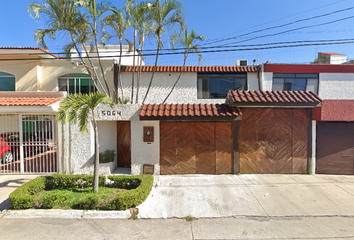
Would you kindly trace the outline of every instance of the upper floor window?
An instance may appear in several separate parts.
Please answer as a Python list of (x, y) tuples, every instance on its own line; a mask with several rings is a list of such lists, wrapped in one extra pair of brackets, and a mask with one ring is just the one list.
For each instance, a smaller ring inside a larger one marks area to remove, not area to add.
[(318, 74), (300, 74), (278, 73), (273, 73), (273, 85), (272, 90), (275, 91), (311, 91), (317, 94), (318, 92)]
[(83, 93), (88, 93), (93, 92), (94, 88), (94, 86), (91, 78), (90, 75), (86, 74), (66, 74), (68, 75), (64, 75), (59, 78), (59, 91), (66, 91), (70, 94)]
[(199, 99), (218, 98), (226, 98), (227, 93), (231, 90), (247, 90), (247, 74), (198, 74), (198, 83), (197, 81), (198, 97)]
[(15, 91), (15, 76), (11, 74), (3, 72), (0, 72), (0, 91)]

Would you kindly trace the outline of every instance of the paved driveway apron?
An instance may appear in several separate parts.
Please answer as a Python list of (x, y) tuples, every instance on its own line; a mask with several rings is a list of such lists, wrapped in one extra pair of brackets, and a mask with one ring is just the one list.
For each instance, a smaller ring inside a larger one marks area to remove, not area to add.
[(9, 209), (10, 205), (8, 197), (9, 197), (10, 193), (23, 184), (39, 176), (37, 175), (0, 175), (0, 213), (2, 210)]
[(354, 216), (354, 176), (314, 175), (266, 175), (246, 174), (244, 175), (169, 175), (155, 177), (155, 187), (145, 202), (139, 206), (139, 214), (142, 218), (185, 217), (189, 215), (195, 217), (220, 217), (243, 216)]

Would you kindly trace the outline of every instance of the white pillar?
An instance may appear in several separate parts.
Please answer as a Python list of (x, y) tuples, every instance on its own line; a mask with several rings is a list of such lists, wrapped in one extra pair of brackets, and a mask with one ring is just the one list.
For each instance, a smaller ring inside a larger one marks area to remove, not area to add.
[(310, 174), (314, 175), (316, 172), (316, 121), (312, 121), (312, 148), (311, 165), (311, 170)]

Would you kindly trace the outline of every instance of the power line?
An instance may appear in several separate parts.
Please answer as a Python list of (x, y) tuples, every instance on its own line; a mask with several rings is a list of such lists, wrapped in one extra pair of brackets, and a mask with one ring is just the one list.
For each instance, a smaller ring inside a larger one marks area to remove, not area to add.
[(243, 34), (236, 36), (220, 40), (215, 41), (210, 43), (204, 44), (200, 44), (202, 45), (206, 45), (213, 44), (213, 43), (226, 41), (244, 36), (250, 35), (251, 34), (265, 31), (269, 30), (283, 27), (298, 23), (300, 22), (307, 21), (327, 16), (341, 12), (346, 11), (353, 9), (354, 9), (354, 7), (350, 7), (350, 8), (343, 9), (320, 15), (303, 19), (298, 20), (288, 23), (271, 27), (266, 28), (258, 30), (257, 30)]
[[(252, 44), (234, 45), (230, 45), (222, 46), (224, 45), (216, 46), (204, 47), (200, 47), (199, 50), (207, 49), (228, 48), (252, 47), (266, 46), (277, 45), (289, 44), (302, 43), (316, 43), (337, 42), (344, 42), (353, 41), (354, 39), (354, 38), (346, 38), (344, 39), (331, 39), (325, 40), (321, 39), (319, 40), (304, 40), (294, 41), (276, 42), (266, 43)], [(173, 49), (166, 49), (160, 50), (161, 52), (166, 51), (181, 51), (186, 49), (184, 48), (177, 48)], [(103, 53), (120, 53), (120, 50), (112, 50), (110, 51), (106, 51)], [(44, 53), (39, 53), (27, 54), (30, 55), (48, 55), (48, 53), (42, 52)], [(55, 53), (51, 53), (49, 54), (57, 55), (62, 55), (67, 53), (61, 52), (57, 52)], [(144, 52), (154, 52), (157, 50), (155, 49), (146, 49), (148, 50), (144, 50)], [(23, 55), (22, 53), (18, 53), (16, 54), (11, 54), (14, 55)], [(121, 56), (124, 57), (130, 57), (133, 55), (129, 55), (127, 56)], [(116, 55), (115, 55), (114, 57), (120, 57)], [(75, 51), (74, 54), (78, 54)], [(94, 57), (89, 57), (92, 58), (96, 58)], [(2, 55), (4, 54), (0, 54), (0, 56)], [(148, 54), (144, 54), (144, 56), (146, 55)], [(95, 52), (92, 53), (95, 54)]]
[[(300, 47), (317, 46), (332, 45), (349, 44), (353, 44), (354, 40), (351, 41), (341, 42), (319, 43), (299, 44), (292, 45), (276, 46), (261, 47), (251, 48), (241, 48), (229, 49), (213, 50), (209, 50), (201, 51), (201, 53), (214, 53), (229, 52), (246, 51), (261, 50), (265, 50), (281, 48), (289, 48)], [(39, 59), (37, 58), (33, 59), (29, 58), (26, 58), (22, 59), (0, 59), (0, 61), (16, 61), (27, 60), (25, 61), (34, 60), (69, 60), (67, 59), (62, 59), (64, 58), (59, 59), (53, 58), (43, 58)], [(172, 52), (168, 53), (160, 53), (159, 55), (163, 56), (166, 55), (171, 55), (184, 54), (184, 52)], [(118, 57), (116, 56), (104, 56), (106, 57), (101, 57), (102, 59), (107, 58)], [(156, 56), (156, 54), (145, 54), (142, 56)], [(121, 56), (124, 57), (132, 57), (130, 56)], [(80, 59), (77, 57), (75, 58), (71, 58), (74, 59)], [(86, 59), (89, 57), (84, 57), (82, 58)], [(95, 57), (91, 57), (89, 58), (95, 59)]]
[[(290, 32), (299, 30), (313, 27), (326, 25), (341, 21), (342, 21), (354, 18), (354, 16), (350, 16), (350, 17), (343, 18), (335, 20), (329, 22), (312, 25), (301, 27), (284, 31), (276, 33), (263, 35), (261, 36), (254, 37), (249, 39), (239, 41), (231, 43), (229, 44), (240, 43), (256, 39), (270, 36), (274, 36)], [(227, 46), (226, 44), (225, 46)]]
[[(342, 0), (337, 2), (325, 5), (318, 7), (303, 11), (297, 13), (281, 18), (277, 20), (270, 21), (262, 24), (257, 25), (247, 28), (244, 29), (230, 34), (224, 36), (227, 36), (241, 32), (243, 32), (245, 30), (251, 29), (256, 27), (265, 25), (273, 22), (277, 22), (290, 17), (298, 15), (302, 13), (307, 12), (314, 10), (316, 10), (322, 8), (339, 3), (347, 0)], [(206, 41), (206, 44), (209, 41), (215, 41), (213, 40), (223, 39), (223, 37), (221, 38), (217, 38), (209, 40)]]

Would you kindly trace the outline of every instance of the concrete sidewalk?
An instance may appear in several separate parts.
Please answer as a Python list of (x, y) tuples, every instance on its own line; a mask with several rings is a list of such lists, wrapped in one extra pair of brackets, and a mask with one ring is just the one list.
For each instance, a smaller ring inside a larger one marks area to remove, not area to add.
[(143, 218), (160, 218), (164, 216), (182, 218), (188, 216), (213, 218), (243, 216), (274, 216), (354, 216), (354, 176), (306, 175), (266, 175), (247, 174), (243, 175), (201, 175), (179, 176), (156, 176), (156, 185), (146, 201), (139, 206), (139, 216)]
[(104, 219), (100, 220), (88, 219), (52, 219), (48, 218), (30, 219), (0, 219), (0, 239), (9, 240), (26, 239), (30, 240), (51, 239), (63, 239), (67, 240), (74, 239), (140, 239), (155, 239), (153, 240), (166, 239), (354, 239), (354, 218), (342, 217), (240, 217), (236, 218), (227, 218), (199, 219), (189, 222), (184, 219), (140, 219), (136, 220), (116, 219)]
[[(155, 184), (150, 194), (145, 202), (138, 206), (140, 218), (184, 218), (188, 216), (203, 218), (248, 217), (303, 217), (336, 216), (350, 217), (354, 216), (354, 176), (332, 175), (266, 175), (246, 174), (244, 175), (203, 175), (155, 176)], [(0, 212), (0, 218), (6, 219), (15, 218), (71, 218), (82, 219), (129, 218), (129, 211), (94, 211), (72, 210), (27, 210), (17, 211), (12, 210)], [(9, 193), (21, 184), (37, 176), (11, 175), (2, 175), (0, 179), (7, 179), (0, 182), (0, 196), (4, 199), (8, 198)], [(3, 208), (9, 207), (8, 200), (2, 203)]]

